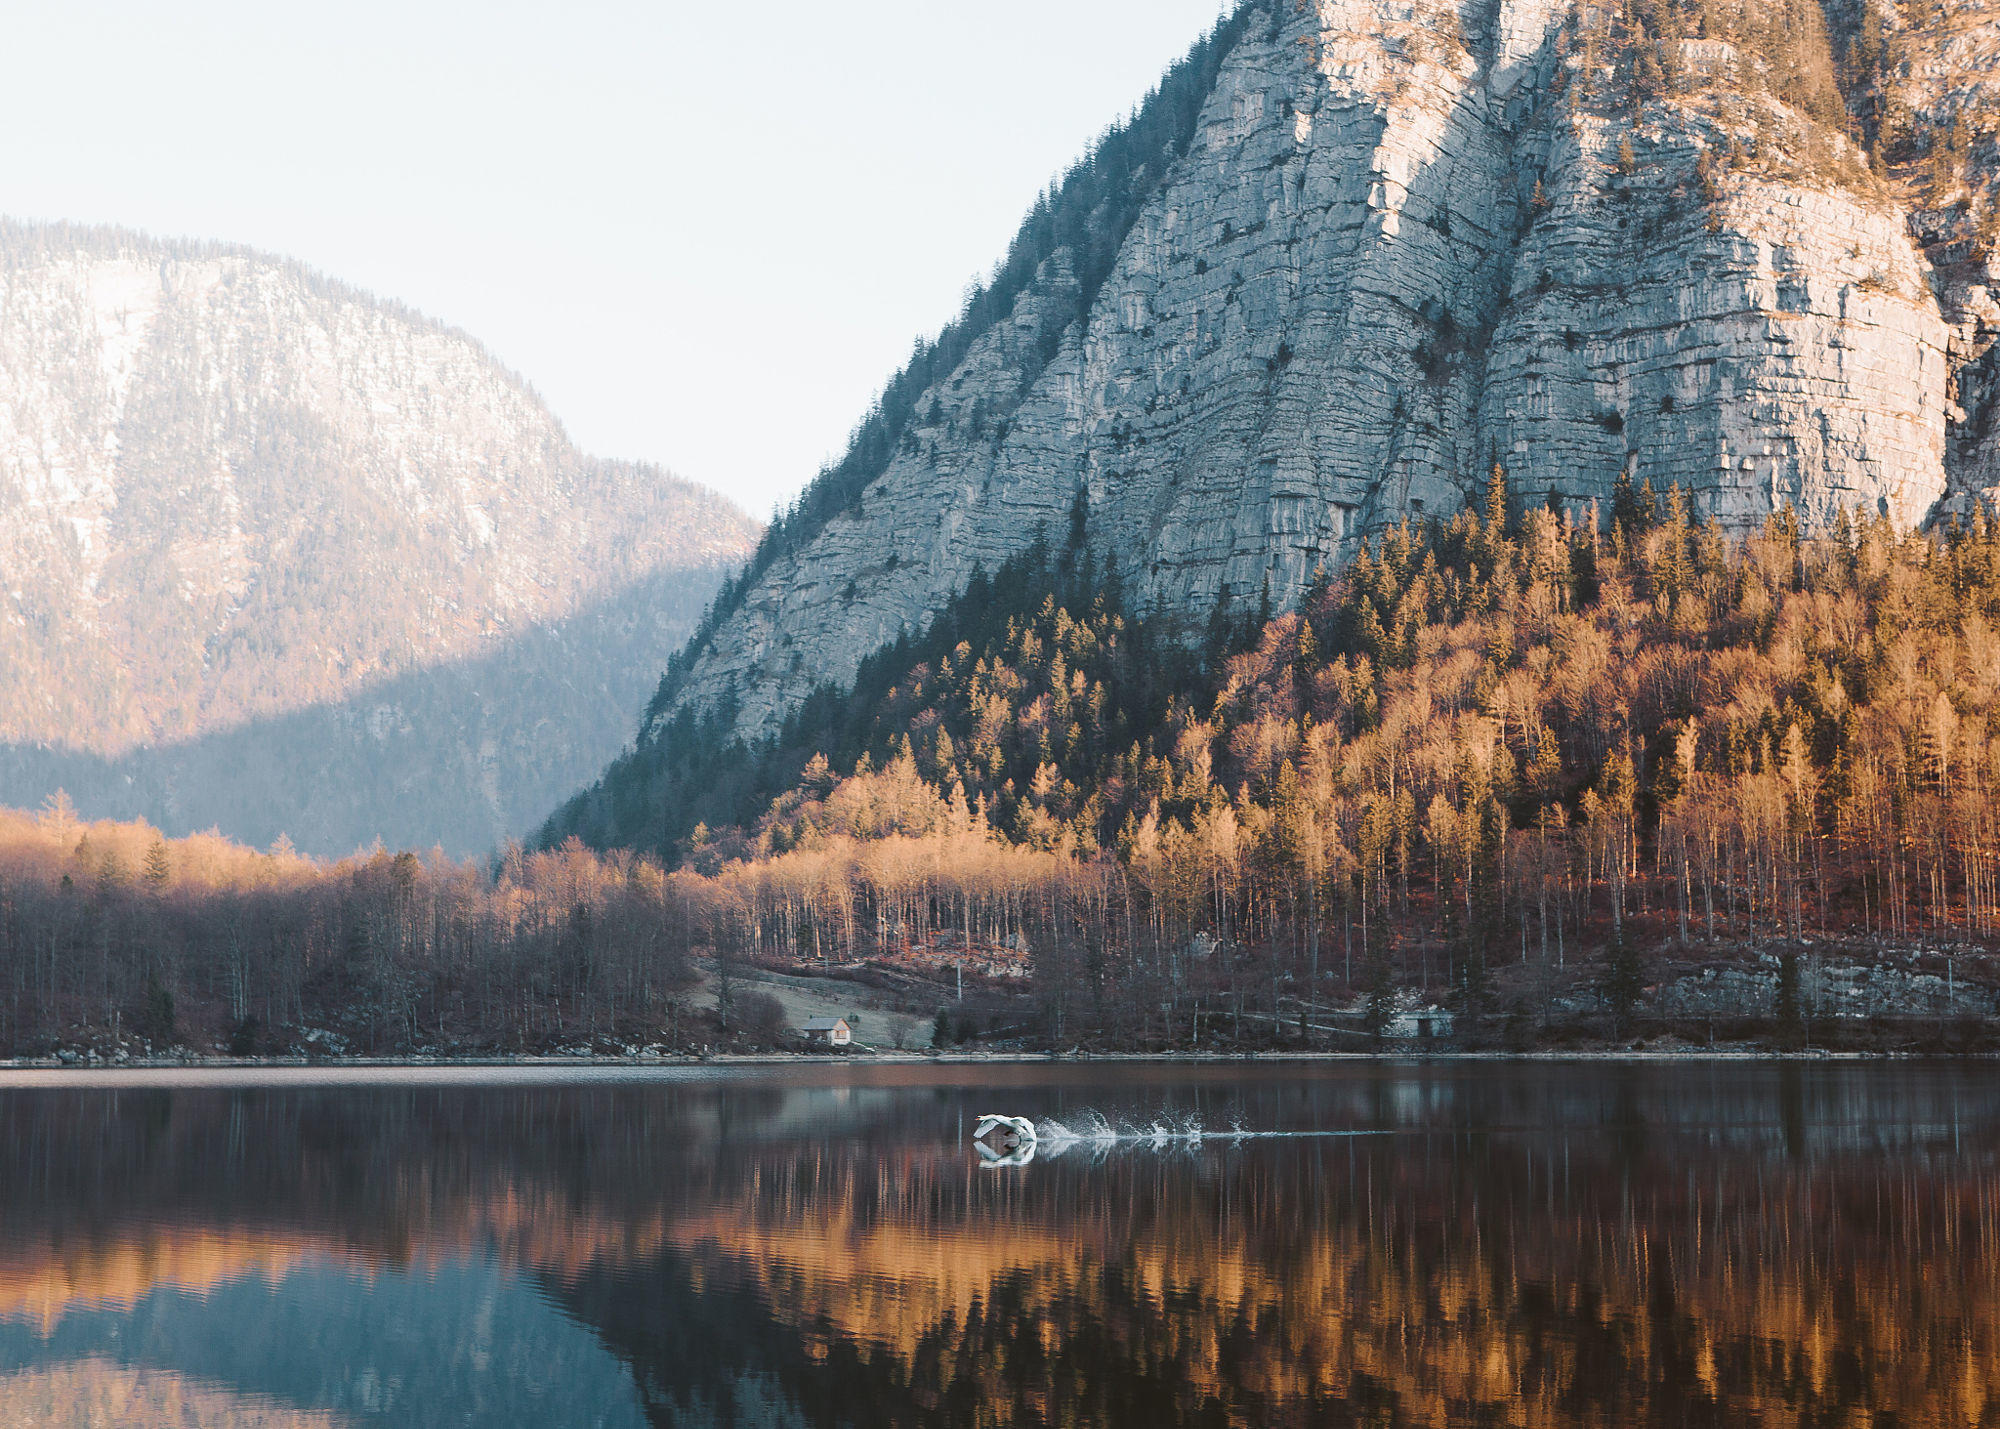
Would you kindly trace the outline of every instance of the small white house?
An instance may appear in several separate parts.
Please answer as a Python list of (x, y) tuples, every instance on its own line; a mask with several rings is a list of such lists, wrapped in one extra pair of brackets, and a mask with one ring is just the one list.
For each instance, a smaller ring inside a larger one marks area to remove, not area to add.
[(838, 1047), (851, 1045), (852, 1038), (850, 1026), (843, 1018), (821, 1016), (812, 1018), (805, 1024), (802, 1030), (808, 1041), (817, 1044)]
[(1384, 1034), (1391, 1039), (1403, 1039), (1423, 1041), (1451, 1036), (1453, 1029), (1453, 1014), (1446, 1008), (1434, 1005), (1397, 1011), (1390, 1019)]

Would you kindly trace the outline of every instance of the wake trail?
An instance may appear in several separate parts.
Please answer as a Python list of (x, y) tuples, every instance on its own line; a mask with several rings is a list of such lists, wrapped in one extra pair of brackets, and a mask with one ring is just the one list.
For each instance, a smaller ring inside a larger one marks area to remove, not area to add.
[(1195, 1116), (1169, 1113), (1143, 1121), (1110, 1118), (1096, 1111), (1084, 1111), (1064, 1120), (1049, 1118), (1035, 1122), (1037, 1144), (1043, 1155), (1057, 1155), (1067, 1151), (1107, 1153), (1120, 1149), (1143, 1150), (1195, 1149), (1207, 1145), (1230, 1145), (1252, 1141), (1331, 1139), (1389, 1135), (1393, 1132), (1377, 1129), (1255, 1129), (1235, 1120), (1221, 1127), (1210, 1127)]

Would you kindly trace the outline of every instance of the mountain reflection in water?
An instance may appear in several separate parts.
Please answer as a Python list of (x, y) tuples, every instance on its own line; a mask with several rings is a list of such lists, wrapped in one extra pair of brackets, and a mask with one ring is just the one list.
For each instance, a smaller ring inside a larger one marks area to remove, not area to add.
[[(1968, 1425), (2000, 1422), (2000, 1083), (1985, 1066), (1737, 1063), (1351, 1065), (1302, 1068), (828, 1067), (646, 1076), (382, 1076), (223, 1083), (198, 1077), (0, 1084), (0, 1425), (1102, 1425), (1107, 1424)], [(965, 1138), (988, 1109), (1034, 1117), (1371, 1135), (1126, 1140), (998, 1171), (980, 1168)]]

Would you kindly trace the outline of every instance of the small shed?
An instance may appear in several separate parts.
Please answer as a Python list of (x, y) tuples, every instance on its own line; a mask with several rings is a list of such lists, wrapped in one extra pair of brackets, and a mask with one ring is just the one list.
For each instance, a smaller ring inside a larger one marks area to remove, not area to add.
[(841, 1017), (819, 1016), (808, 1020), (802, 1030), (808, 1041), (817, 1044), (838, 1047), (850, 1045), (852, 1038), (850, 1025)]
[(1390, 1018), (1385, 1034), (1388, 1038), (1424, 1041), (1451, 1036), (1453, 1029), (1454, 1015), (1444, 1007), (1432, 1005), (1398, 1012)]

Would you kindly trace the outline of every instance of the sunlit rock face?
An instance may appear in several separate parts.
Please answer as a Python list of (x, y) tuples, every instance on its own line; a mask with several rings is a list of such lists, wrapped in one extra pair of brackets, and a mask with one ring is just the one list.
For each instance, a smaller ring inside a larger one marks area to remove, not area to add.
[[(1115, 561), (1129, 598), (1197, 628), (1221, 598), (1285, 606), (1321, 566), (1338, 567), (1372, 534), (1412, 516), (1450, 514), (1502, 464), (1519, 500), (1553, 501), (1584, 519), (1621, 478), (1687, 488), (1699, 513), (1747, 530), (1788, 505), (1814, 530), (1845, 510), (1921, 523), (1954, 494), (2000, 481), (2000, 460), (1967, 401), (1988, 402), (1985, 269), (1942, 270), (1948, 247), (1912, 236), (1911, 184), (1875, 168), (1839, 118), (1793, 108), (1763, 61), (1712, 39), (1675, 42), (1672, 85), (1635, 105), (1611, 53), (1585, 41), (1592, 10), (1564, 0), (1275, 0), (1248, 6), (1183, 154), (1163, 170), (1083, 318), (1070, 320), (1078, 279), (1060, 250), (1016, 305), (920, 403), (885, 471), (850, 508), (764, 572), (700, 658), (676, 700), (703, 707), (732, 695), (747, 732), (766, 731), (818, 681), (851, 677), (862, 655), (922, 622), (948, 594), (1043, 534), (1061, 540), (1082, 490), (1095, 549)], [(1949, 107), (1988, 30), (1980, 0), (1922, 43), (1937, 62), (1903, 85), (1910, 112)], [(1844, 11), (1829, 16), (1829, 54), (1854, 30)]]
[(372, 840), (473, 852), (527, 831), (553, 801), (618, 751), (652, 679), (756, 528), (722, 499), (656, 469), (592, 459), (576, 449), (539, 396), (467, 336), (276, 258), (107, 230), (0, 224), (0, 802), (33, 805), (61, 785), (93, 816), (145, 816), (178, 833), (213, 826), (261, 844), (285, 834), (310, 851), (340, 855)]
[(2000, 6), (1981, 2), (1935, 6), (1891, 4), (1889, 0), (1836, 0), (1828, 9), (1840, 40), (1877, 31), (1894, 37), (1896, 65), (1887, 67), (1878, 87), (1879, 105), (1929, 152), (1910, 161), (1911, 176), (1923, 181), (1920, 194), (1908, 204), (1910, 229), (1922, 246), (1949, 335), (1947, 471), (1951, 489), (1946, 505), (1957, 513), (2000, 501), (2000, 412), (2000, 270), (1995, 269), (1994, 250), (2000, 229)]
[[(1508, 302), (1484, 361), (1482, 417), (1489, 446), (1525, 494), (1551, 493), (1572, 509), (1604, 498), (1615, 475), (1689, 490), (1697, 509), (1743, 530), (1790, 505), (1810, 529), (1826, 529), (1840, 510), (1892, 517), (1905, 528), (1923, 521), (1945, 489), (1946, 330), (1900, 213), (1840, 191), (1743, 176), (1708, 207), (1690, 203), (1694, 160), (1714, 139), (1710, 125), (1661, 122), (1639, 129), (1581, 121), (1559, 136), (1544, 189), (1547, 212), (1521, 243)], [(1628, 178), (1615, 167), (1620, 142), (1644, 145), (1642, 166)]]

